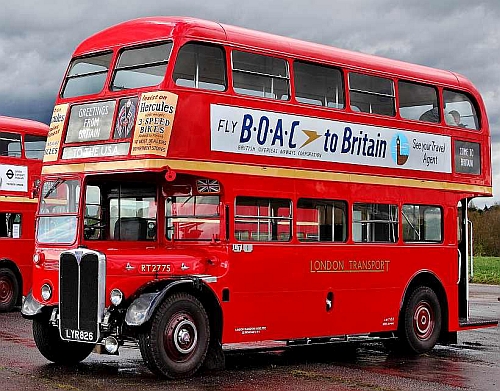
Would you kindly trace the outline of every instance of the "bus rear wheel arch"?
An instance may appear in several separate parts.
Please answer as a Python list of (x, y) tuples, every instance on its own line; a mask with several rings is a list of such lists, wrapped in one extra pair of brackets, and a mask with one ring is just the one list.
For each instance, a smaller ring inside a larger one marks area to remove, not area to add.
[(145, 327), (139, 335), (139, 347), (145, 363), (151, 371), (161, 376), (173, 379), (188, 377), (192, 375), (201, 367), (205, 360), (210, 342), (210, 328), (209, 319), (205, 309), (199, 300), (189, 293), (181, 292), (168, 296), (155, 312), (147, 327)]
[(421, 354), (430, 351), (438, 341), (441, 333), (443, 320), (441, 304), (435, 291), (431, 288), (427, 286), (421, 286), (414, 289), (410, 294), (403, 307), (399, 324), (399, 337), (403, 350), (410, 353)]
[(11, 269), (3, 266), (0, 270), (0, 312), (7, 312), (12, 310), (19, 300), (20, 290), (20, 284), (15, 274)]

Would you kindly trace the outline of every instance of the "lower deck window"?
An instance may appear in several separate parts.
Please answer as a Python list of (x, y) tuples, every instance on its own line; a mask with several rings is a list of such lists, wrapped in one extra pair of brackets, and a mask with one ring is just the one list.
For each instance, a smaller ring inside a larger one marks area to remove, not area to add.
[(354, 242), (397, 242), (398, 238), (398, 209), (397, 205), (385, 204), (355, 203), (353, 207), (353, 220), (352, 233)]
[(289, 241), (291, 237), (291, 222), (292, 218), (291, 211), (291, 201), (284, 199), (263, 198), (241, 197), (236, 197), (235, 227), (235, 236), (237, 240), (244, 241)]
[(212, 240), (220, 237), (220, 199), (218, 195), (200, 195), (178, 196), (172, 195), (167, 198), (165, 207), (166, 219), (166, 237), (170, 240)]
[(425, 205), (402, 205), (403, 240), (406, 242), (442, 242), (442, 212), (441, 207)]
[(297, 227), (296, 229), (298, 240), (304, 242), (343, 242), (347, 240), (347, 224), (346, 220), (347, 214), (347, 204), (342, 201), (337, 201), (310, 199), (299, 199), (297, 206)]
[(21, 238), (21, 227), (22, 215), (19, 213), (12, 213), (8, 212), (6, 213), (0, 213), (0, 238)]

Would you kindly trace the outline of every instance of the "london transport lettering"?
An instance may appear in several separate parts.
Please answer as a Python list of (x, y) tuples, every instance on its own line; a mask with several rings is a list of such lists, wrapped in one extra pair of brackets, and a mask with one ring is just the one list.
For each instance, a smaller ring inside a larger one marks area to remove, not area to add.
[(310, 273), (337, 273), (344, 272), (342, 273), (363, 272), (388, 272), (389, 270), (390, 260), (310, 260)]
[(447, 173), (451, 173), (451, 142), (449, 137), (445, 136), (358, 124), (235, 107), (211, 104), (211, 150), (216, 151), (322, 161), (407, 169)]

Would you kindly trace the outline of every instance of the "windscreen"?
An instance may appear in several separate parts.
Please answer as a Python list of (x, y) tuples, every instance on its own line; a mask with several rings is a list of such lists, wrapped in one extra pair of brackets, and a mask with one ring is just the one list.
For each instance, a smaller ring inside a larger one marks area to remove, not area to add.
[(59, 178), (58, 179), (45, 181), (42, 187), (42, 194), (39, 207), (39, 212), (37, 228), (37, 241), (43, 243), (72, 243), (76, 240), (77, 224), (77, 215), (79, 206), (80, 192), (80, 183), (76, 180), (67, 180)]
[(61, 96), (64, 98), (74, 97), (98, 93), (103, 89), (112, 56), (112, 52), (108, 52), (81, 58), (72, 59)]

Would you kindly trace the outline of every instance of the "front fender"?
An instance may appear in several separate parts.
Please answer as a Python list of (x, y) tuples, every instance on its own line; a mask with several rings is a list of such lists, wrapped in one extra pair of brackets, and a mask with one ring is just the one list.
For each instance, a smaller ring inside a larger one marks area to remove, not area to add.
[(22, 305), (21, 312), (21, 313), (24, 318), (31, 319), (38, 315), (42, 313), (42, 311), (45, 306), (33, 298), (33, 297), (31, 290), (25, 298)]
[(125, 318), (125, 323), (129, 326), (140, 326), (148, 322), (157, 307), (163, 300), (166, 295), (172, 288), (181, 284), (196, 284), (196, 280), (190, 279), (184, 279), (182, 280), (176, 280), (169, 284), (160, 291), (156, 292), (143, 293), (131, 303), (127, 310)]

